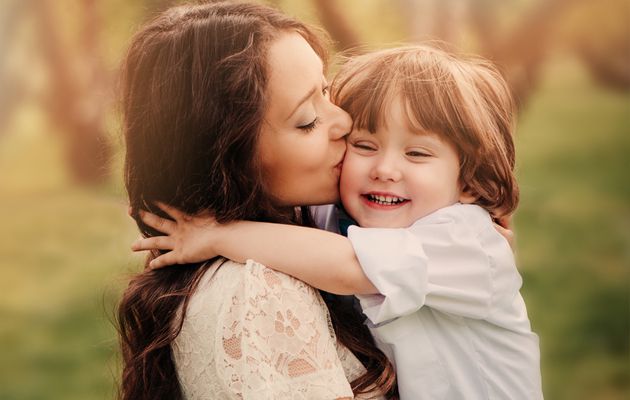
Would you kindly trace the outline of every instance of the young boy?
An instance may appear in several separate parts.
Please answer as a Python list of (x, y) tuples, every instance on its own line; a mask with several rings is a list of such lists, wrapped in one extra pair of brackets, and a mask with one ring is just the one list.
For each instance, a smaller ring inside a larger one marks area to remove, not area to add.
[[(494, 69), (482, 61), (464, 60), (424, 45), (386, 50), (357, 57), (345, 64), (333, 83), (333, 100), (354, 118), (354, 128), (349, 135), (340, 184), (342, 212), (353, 219), (345, 237), (325, 231), (295, 226), (244, 221), (219, 226), (209, 218), (185, 216), (167, 206), (162, 207), (177, 221), (163, 239), (145, 239), (134, 245), (134, 249), (168, 248), (173, 251), (154, 260), (152, 266), (198, 261), (221, 255), (240, 262), (249, 257), (331, 293), (357, 295), (376, 343), (395, 362), (401, 399), (542, 399), (537, 336), (531, 330), (520, 289), (521, 281), (508, 242), (494, 229), (493, 220), (513, 213), (518, 201), (518, 188), (514, 176), (513, 105), (504, 81)], [(315, 218), (332, 230), (345, 231), (347, 219), (338, 217), (336, 209), (315, 209)], [(146, 214), (145, 222), (157, 228), (160, 218)]]

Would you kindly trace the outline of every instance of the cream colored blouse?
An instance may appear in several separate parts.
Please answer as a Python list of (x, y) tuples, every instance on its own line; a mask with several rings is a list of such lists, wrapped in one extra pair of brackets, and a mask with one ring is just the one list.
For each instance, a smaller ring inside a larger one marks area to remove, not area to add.
[(190, 300), (182, 329), (172, 346), (172, 353), (180, 382), (186, 399), (322, 399), (353, 398), (349, 382), (364, 372), (364, 367), (349, 350), (337, 342), (326, 305), (316, 290), (295, 278), (272, 270), (249, 259), (244, 265), (231, 261), (217, 262), (210, 267)]

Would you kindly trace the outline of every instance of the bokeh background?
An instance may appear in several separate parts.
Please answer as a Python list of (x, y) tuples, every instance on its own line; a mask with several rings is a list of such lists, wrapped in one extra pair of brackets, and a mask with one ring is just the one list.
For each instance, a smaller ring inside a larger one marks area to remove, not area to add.
[[(629, 358), (630, 170), (630, 2), (626, 0), (281, 0), (270, 2), (291, 14), (329, 29), (338, 50), (358, 45), (374, 48), (438, 38), (468, 53), (477, 53), (494, 60), (505, 74), (519, 103), (518, 168), (523, 200), (513, 222), (517, 237), (517, 253), (532, 325), (541, 338), (544, 391), (547, 399), (628, 399), (630, 395)], [(144, 21), (176, 0), (1, 0), (0, 5), (0, 399), (113, 399), (120, 367), (113, 318), (116, 304), (130, 274), (141, 269), (142, 257), (128, 251), (137, 234), (128, 216), (122, 180), (122, 150), (117, 95), (117, 69), (133, 31)]]

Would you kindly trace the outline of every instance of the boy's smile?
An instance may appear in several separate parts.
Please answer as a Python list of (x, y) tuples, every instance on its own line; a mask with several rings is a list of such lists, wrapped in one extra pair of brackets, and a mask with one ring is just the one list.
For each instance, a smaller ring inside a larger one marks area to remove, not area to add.
[(396, 194), (385, 192), (372, 192), (360, 195), (368, 207), (372, 207), (376, 209), (390, 209), (393, 207), (400, 207), (411, 200), (401, 197), (397, 196)]
[(407, 117), (400, 100), (395, 100), (387, 109), (388, 114), (384, 121), (374, 134), (364, 130), (355, 130), (348, 136), (348, 146), (341, 176), (341, 197), (345, 210), (363, 227), (401, 228), (410, 226), (417, 220), (443, 207), (459, 202), (469, 203), (475, 200), (467, 193), (462, 191), (459, 179), (459, 159), (454, 147), (433, 133), (420, 133), (412, 132), (405, 122)]

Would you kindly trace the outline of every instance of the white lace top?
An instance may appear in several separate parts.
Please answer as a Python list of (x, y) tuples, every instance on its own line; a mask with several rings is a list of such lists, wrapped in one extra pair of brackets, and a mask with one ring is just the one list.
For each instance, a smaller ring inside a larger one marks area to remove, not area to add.
[(219, 267), (219, 261), (210, 267), (190, 300), (181, 332), (171, 346), (179, 380), (186, 399), (324, 399), (353, 398), (349, 382), (363, 373), (364, 367), (348, 349), (337, 343), (326, 305), (316, 290), (293, 277), (272, 270), (249, 259), (245, 265), (229, 261)]

